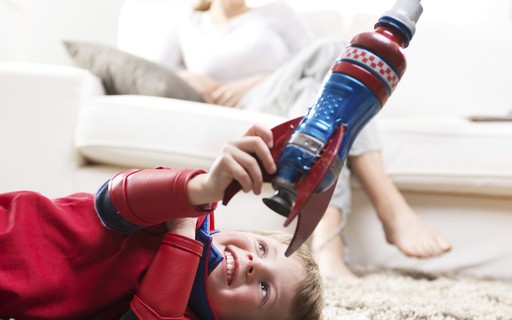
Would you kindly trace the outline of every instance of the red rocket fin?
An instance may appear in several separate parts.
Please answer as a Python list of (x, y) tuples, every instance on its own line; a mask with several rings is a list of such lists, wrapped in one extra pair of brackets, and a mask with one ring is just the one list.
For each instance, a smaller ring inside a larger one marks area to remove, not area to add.
[(285, 227), (289, 225), (294, 218), (298, 215), (299, 216), (294, 236), (286, 252), (286, 256), (290, 255), (307, 240), (314, 230), (323, 216), (334, 191), (335, 183), (326, 191), (319, 193), (315, 193), (332, 165), (336, 157), (342, 142), (346, 127), (342, 124), (327, 144), (322, 154), (312, 167), (305, 177), (298, 183), (296, 188), (297, 196), (296, 200), (284, 224)]
[(296, 227), (294, 235), (285, 253), (287, 257), (291, 255), (305, 242), (314, 231), (326, 211), (333, 193), (337, 184), (335, 182), (330, 188), (323, 192), (319, 193), (314, 193), (304, 205), (299, 213)]

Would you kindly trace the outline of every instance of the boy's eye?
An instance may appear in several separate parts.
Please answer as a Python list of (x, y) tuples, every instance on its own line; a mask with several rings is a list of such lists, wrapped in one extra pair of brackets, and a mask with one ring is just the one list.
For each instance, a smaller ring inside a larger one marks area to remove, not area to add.
[(261, 257), (263, 257), (266, 253), (267, 249), (265, 245), (266, 244), (260, 243), (259, 242), (258, 248), (260, 256)]
[(262, 282), (261, 284), (261, 288), (262, 294), (263, 302), (264, 304), (267, 300), (269, 295), (269, 289), (270, 291), (268, 284), (267, 284), (264, 282)]

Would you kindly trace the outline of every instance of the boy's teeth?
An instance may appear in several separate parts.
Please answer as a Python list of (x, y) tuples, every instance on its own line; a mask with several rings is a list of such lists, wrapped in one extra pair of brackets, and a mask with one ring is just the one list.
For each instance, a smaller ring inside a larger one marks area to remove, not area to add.
[(234, 261), (233, 257), (231, 253), (227, 251), (225, 251), (226, 264), (227, 268), (227, 281), (229, 285), (231, 282), (234, 270)]

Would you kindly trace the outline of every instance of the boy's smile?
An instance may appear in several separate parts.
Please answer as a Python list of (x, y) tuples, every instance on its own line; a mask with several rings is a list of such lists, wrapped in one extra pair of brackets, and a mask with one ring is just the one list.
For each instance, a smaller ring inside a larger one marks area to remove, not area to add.
[(291, 314), (291, 303), (295, 295), (295, 289), (305, 274), (304, 266), (298, 258), (292, 257), (287, 258), (284, 253), (288, 246), (273, 238), (247, 232), (226, 231), (213, 234), (213, 245), (224, 255), (224, 259), (218, 267), (212, 271), (208, 279), (208, 295), (213, 308), (217, 315), (223, 320), (245, 319), (249, 320), (256, 319), (288, 319)]
[(227, 284), (229, 286), (234, 278), (236, 277), (236, 273), (238, 269), (237, 267), (237, 263), (236, 256), (234, 256), (227, 248), (224, 254), (225, 260), (224, 258), (223, 264), (226, 270), (226, 274)]

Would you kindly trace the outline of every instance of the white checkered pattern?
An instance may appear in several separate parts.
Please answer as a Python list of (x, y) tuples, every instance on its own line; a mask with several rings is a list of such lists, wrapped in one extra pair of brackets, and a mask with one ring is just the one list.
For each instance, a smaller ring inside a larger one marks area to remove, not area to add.
[(392, 91), (395, 89), (400, 79), (396, 73), (389, 65), (376, 55), (371, 52), (367, 50), (355, 47), (350, 47), (345, 50), (342, 56), (342, 60), (352, 60), (364, 65), (370, 69), (373, 69), (374, 72), (380, 76), (382, 80), (386, 83), (388, 88)]

